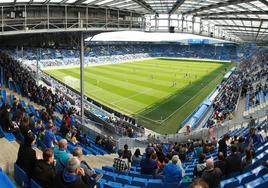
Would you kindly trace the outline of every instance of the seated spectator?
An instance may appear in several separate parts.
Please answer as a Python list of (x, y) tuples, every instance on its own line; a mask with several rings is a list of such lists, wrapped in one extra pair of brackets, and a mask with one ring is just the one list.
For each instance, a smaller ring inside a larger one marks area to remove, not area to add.
[(253, 159), (252, 151), (247, 149), (246, 148), (245, 153), (246, 154), (242, 159), (242, 169), (246, 167), (251, 164), (252, 164), (252, 157)]
[(71, 136), (70, 140), (75, 146), (78, 142), (78, 141), (76, 137), (77, 133), (78, 132), (74, 131), (73, 132)]
[(163, 174), (164, 176), (163, 181), (169, 183), (180, 183), (180, 182), (182, 178), (182, 170), (180, 166), (176, 163), (181, 163), (180, 159), (179, 159), (178, 155), (174, 155), (172, 158), (172, 162), (165, 165), (163, 170)]
[(104, 175), (100, 174), (97, 174), (94, 169), (90, 167), (86, 161), (82, 160), (83, 153), (81, 148), (77, 147), (75, 147), (72, 152), (73, 156), (78, 158), (80, 161), (80, 163), (81, 169), (82, 167), (86, 175), (90, 178), (89, 181), (89, 187), (92, 187), (93, 188), (102, 177)]
[(48, 188), (53, 187), (54, 183), (54, 179), (56, 175), (56, 170), (55, 165), (56, 167), (56, 162), (54, 159), (54, 153), (52, 149), (48, 148), (43, 151), (43, 159), (37, 161), (33, 171), (33, 178), (40, 186), (44, 188)]
[(237, 153), (237, 148), (234, 144), (232, 147), (231, 145), (231, 153), (226, 159), (226, 172), (227, 176), (229, 176), (233, 173), (240, 172), (241, 170), (242, 164), (241, 155), (238, 151)]
[(132, 162), (131, 161), (132, 153), (128, 148), (128, 146), (126, 143), (124, 146), (123, 155), (123, 159), (128, 159), (128, 163)]
[(142, 157), (140, 151), (140, 149), (136, 149), (136, 150), (133, 156), (132, 157), (132, 166), (140, 166), (140, 161), (141, 163)]
[(37, 135), (39, 135), (40, 130), (42, 126), (42, 122), (41, 119), (38, 119), (36, 123), (35, 124), (34, 128), (32, 129), (32, 133), (33, 132)]
[(220, 187), (220, 184), (222, 173), (220, 169), (216, 167), (215, 169), (214, 166), (213, 158), (211, 158), (206, 161), (206, 168), (201, 177), (209, 186), (211, 188), (215, 188)]
[(54, 148), (54, 144), (57, 144), (57, 141), (54, 133), (52, 129), (53, 129), (53, 124), (50, 122), (48, 122), (46, 132), (45, 130), (44, 140), (44, 144), (45, 144), (47, 148)]
[(214, 166), (220, 169), (223, 175), (226, 175), (226, 161), (222, 152), (221, 151), (218, 155), (218, 161), (215, 162)]
[(119, 157), (118, 158), (114, 158), (114, 162), (113, 166), (115, 170), (122, 172), (127, 171), (129, 168), (127, 159), (123, 159), (123, 152), (124, 151), (120, 150), (118, 152)]
[(59, 145), (54, 148), (54, 154), (56, 162), (56, 167), (57, 171), (63, 170), (66, 166), (66, 164), (70, 156), (69, 155), (66, 150), (67, 150), (67, 147), (68, 143), (66, 139), (61, 139), (58, 144)]
[(70, 131), (70, 127), (66, 125), (66, 124), (63, 120), (62, 123), (60, 127), (60, 132), (64, 138), (65, 136), (66, 138), (67, 133)]
[(200, 156), (201, 153), (203, 153), (203, 148), (201, 142), (200, 144), (199, 142), (198, 147), (195, 148), (195, 152), (196, 156)]
[(201, 153), (199, 156), (199, 160), (194, 169), (194, 173), (193, 171), (194, 176), (198, 177), (202, 177), (201, 176), (206, 167), (206, 161), (205, 159), (206, 157), (204, 153)]
[(24, 139), (24, 143), (20, 144), (16, 164), (28, 174), (28, 176), (32, 177), (32, 173), (37, 160), (36, 153), (36, 152), (32, 147), (35, 143), (36, 139), (35, 135), (31, 132), (28, 132)]
[(83, 169), (83, 168), (80, 167), (80, 163), (79, 159), (75, 157), (70, 157), (72, 158), (68, 159), (67, 164), (65, 170), (61, 171), (58, 173), (57, 174), (54, 181), (55, 183), (54, 187), (57, 188), (88, 188), (89, 182), (88, 184), (89, 178), (85, 173)]
[(152, 150), (150, 151), (148, 150), (144, 159), (142, 159), (140, 164), (141, 170), (141, 174), (155, 175), (157, 168), (157, 162), (155, 160), (151, 159), (152, 151)]

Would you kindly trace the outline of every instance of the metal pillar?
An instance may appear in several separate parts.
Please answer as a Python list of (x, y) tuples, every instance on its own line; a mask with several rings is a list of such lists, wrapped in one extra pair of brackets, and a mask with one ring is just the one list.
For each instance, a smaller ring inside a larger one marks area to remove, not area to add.
[(184, 30), (183, 25), (184, 27), (184, 16), (182, 14), (181, 25), (181, 32), (185, 31)]
[(193, 15), (192, 20), (192, 34), (196, 33), (195, 32), (194, 29), (195, 21), (195, 17)]
[(0, 67), (1, 71), (1, 82), (3, 89), (4, 87), (4, 74), (3, 67)]
[(41, 51), (40, 49), (39, 49), (36, 54), (36, 81), (38, 86), (39, 84), (39, 62), (41, 58), (40, 56), (41, 56), (40, 50)]
[(84, 125), (84, 37), (83, 32), (81, 32), (80, 37), (80, 98), (81, 102), (80, 100), (81, 106), (80, 105), (81, 118), (81, 124)]
[(2, 5), (1, 10), (1, 23), (2, 27), (1, 25), (2, 29), (2, 32), (4, 32), (4, 9)]

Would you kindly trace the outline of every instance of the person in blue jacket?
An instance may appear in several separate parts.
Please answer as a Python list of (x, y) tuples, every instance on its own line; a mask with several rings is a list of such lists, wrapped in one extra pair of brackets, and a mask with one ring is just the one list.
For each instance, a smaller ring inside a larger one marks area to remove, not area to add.
[(164, 176), (163, 181), (167, 183), (180, 183), (180, 182), (182, 178), (182, 170), (180, 166), (178, 165), (178, 161), (180, 161), (179, 157), (177, 156), (179, 155), (174, 155), (172, 158), (172, 162), (165, 165), (163, 170), (163, 174)]

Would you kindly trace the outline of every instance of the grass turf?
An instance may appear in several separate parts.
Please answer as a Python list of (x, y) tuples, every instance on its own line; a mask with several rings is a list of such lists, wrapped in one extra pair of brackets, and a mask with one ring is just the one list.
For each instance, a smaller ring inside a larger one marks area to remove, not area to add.
[[(90, 97), (114, 109), (136, 118), (139, 123), (152, 130), (161, 133), (175, 133), (178, 129), (180, 124), (213, 90), (221, 81), (226, 72), (230, 70), (234, 65), (234, 63), (210, 60), (178, 59), (173, 59), (158, 58), (115, 64), (85, 67), (85, 94)], [(79, 91), (79, 67), (59, 68), (50, 68), (44, 69), (45, 72), (57, 79), (61, 80), (75, 89)]]

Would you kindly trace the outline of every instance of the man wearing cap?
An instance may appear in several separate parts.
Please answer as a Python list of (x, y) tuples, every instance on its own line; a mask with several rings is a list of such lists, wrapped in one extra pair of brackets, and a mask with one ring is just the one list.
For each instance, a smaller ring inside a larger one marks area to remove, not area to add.
[(55, 180), (54, 179), (55, 184), (54, 187), (57, 188), (88, 188), (88, 182), (89, 178), (85, 173), (83, 169), (83, 168), (80, 167), (80, 162), (78, 158), (77, 157), (73, 157), (69, 159), (68, 158), (67, 164), (65, 169), (57, 174)]
[(179, 167), (178, 162), (181, 163), (180, 159), (179, 159), (178, 155), (174, 155), (172, 158), (172, 162), (165, 165), (164, 169), (163, 170), (163, 174), (164, 176), (163, 181), (169, 183), (179, 183), (181, 181), (182, 175), (182, 170), (180, 166)]

